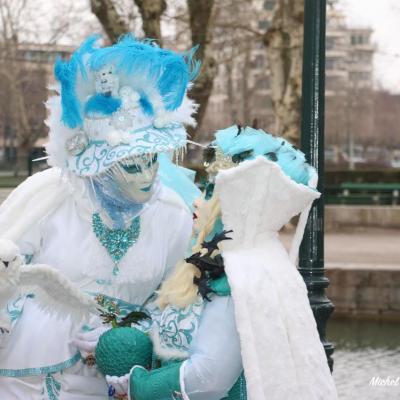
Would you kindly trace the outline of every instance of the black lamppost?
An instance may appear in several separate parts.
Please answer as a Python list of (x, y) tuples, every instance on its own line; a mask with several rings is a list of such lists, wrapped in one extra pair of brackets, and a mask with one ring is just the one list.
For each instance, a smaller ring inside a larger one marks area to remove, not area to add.
[[(325, 68), (325, 34), (326, 0), (305, 0), (304, 13), (304, 41), (302, 87), (302, 118), (301, 147), (311, 165), (316, 168), (319, 176), (318, 189), (323, 195), (324, 184), (324, 102)], [(310, 303), (316, 320), (320, 337), (326, 351), (329, 367), (333, 369), (333, 360), (331, 356), (334, 349), (333, 345), (326, 340), (326, 322), (333, 311), (334, 307), (325, 294), (325, 290), (330, 281), (324, 276), (324, 200), (323, 196), (315, 202), (311, 210), (300, 251), (299, 264), (299, 270), (307, 286)]]

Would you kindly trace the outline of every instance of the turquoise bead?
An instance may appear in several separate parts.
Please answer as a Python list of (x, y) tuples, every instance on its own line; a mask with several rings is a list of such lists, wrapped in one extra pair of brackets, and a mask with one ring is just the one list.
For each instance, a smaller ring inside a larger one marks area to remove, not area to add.
[(119, 271), (118, 264), (125, 255), (131, 246), (135, 244), (140, 234), (140, 218), (139, 216), (133, 219), (131, 226), (127, 229), (111, 229), (104, 225), (99, 213), (94, 213), (92, 217), (92, 224), (93, 230), (96, 236), (107, 251), (114, 263), (113, 275), (117, 275)]

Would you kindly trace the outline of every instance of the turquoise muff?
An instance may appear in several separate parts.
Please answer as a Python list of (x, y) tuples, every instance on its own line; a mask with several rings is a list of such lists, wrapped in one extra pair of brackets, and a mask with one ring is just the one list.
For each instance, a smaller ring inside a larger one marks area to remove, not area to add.
[(100, 336), (95, 352), (96, 363), (99, 371), (105, 375), (116, 376), (122, 376), (130, 372), (131, 368), (137, 364), (148, 369), (151, 365), (152, 355), (152, 343), (148, 335), (135, 328), (125, 327), (121, 327), (108, 330)]

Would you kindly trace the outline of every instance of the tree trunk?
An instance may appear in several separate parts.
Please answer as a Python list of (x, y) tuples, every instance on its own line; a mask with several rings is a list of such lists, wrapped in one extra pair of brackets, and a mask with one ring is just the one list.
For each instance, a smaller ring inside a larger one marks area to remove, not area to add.
[(278, 0), (270, 28), (266, 33), (264, 37), (264, 43), (267, 48), (267, 54), (269, 67), (271, 75), (271, 98), (275, 113), (276, 129), (276, 133), (285, 137), (294, 143), (299, 144), (301, 117), (301, 86), (302, 52), (304, 0)]
[(242, 81), (242, 96), (243, 102), (242, 100), (243, 110), (243, 125), (248, 126), (246, 125), (251, 125), (251, 99), (252, 101), (251, 95), (251, 91), (249, 87), (250, 64), (251, 48), (250, 43), (245, 51), (244, 58), (243, 71), (243, 75), (244, 79)]
[[(200, 126), (205, 114), (209, 98), (211, 94), (213, 86), (213, 82), (217, 72), (217, 68), (215, 60), (212, 55), (211, 43), (212, 39), (212, 16), (214, 0), (187, 0), (192, 41), (193, 46), (200, 45), (196, 55), (202, 64), (201, 72), (190, 92), (190, 97), (194, 99), (199, 105), (197, 116), (198, 127)], [(192, 139), (196, 140), (196, 135), (198, 129), (191, 131)]]
[(232, 122), (239, 123), (238, 112), (237, 102), (235, 97), (235, 91), (233, 79), (233, 70), (234, 66), (232, 62), (228, 62), (225, 66), (227, 75), (227, 93), (229, 100), (230, 100), (228, 104), (230, 112), (230, 118)]
[(91, 9), (98, 19), (111, 42), (115, 42), (121, 35), (128, 32), (129, 28), (119, 14), (112, 0), (90, 0)]
[(147, 38), (155, 39), (160, 47), (162, 47), (163, 43), (161, 32), (161, 16), (166, 11), (167, 5), (165, 0), (135, 0), (135, 3), (138, 7), (142, 17), (143, 30)]

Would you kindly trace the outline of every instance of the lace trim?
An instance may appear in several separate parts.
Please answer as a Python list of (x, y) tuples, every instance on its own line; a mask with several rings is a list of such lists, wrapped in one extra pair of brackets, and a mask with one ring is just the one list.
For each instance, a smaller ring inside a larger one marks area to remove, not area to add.
[(49, 400), (58, 400), (61, 388), (61, 383), (55, 379), (53, 375), (49, 374), (48, 374), (45, 379), (45, 384), (47, 393)]
[(56, 373), (71, 367), (77, 363), (81, 359), (81, 355), (78, 351), (73, 357), (63, 362), (54, 365), (42, 367), (21, 369), (0, 369), (0, 376), (9, 377), (22, 377), (31, 376), (46, 375)]

